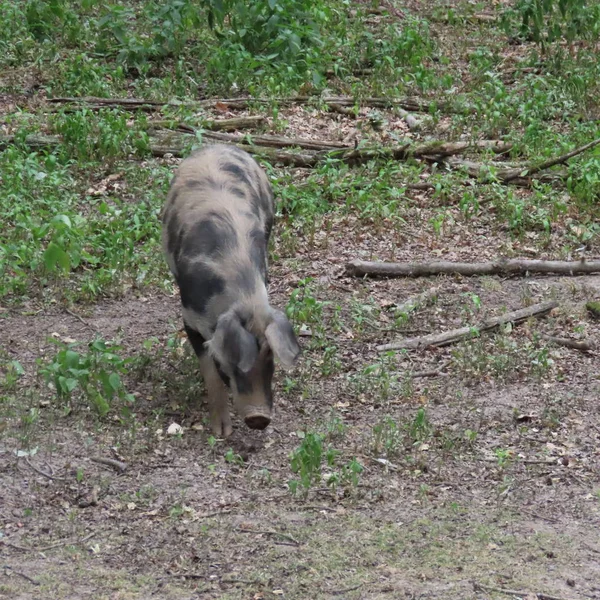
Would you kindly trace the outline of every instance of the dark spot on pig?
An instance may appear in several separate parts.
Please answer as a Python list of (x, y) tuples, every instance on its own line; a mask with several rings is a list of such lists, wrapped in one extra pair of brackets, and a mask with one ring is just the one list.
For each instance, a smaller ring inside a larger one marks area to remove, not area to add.
[(208, 266), (200, 262), (191, 263), (185, 260), (179, 272), (178, 282), (183, 307), (194, 310), (197, 314), (201, 315), (205, 312), (207, 305), (211, 298), (224, 292), (225, 288), (225, 282), (223, 278), (219, 276)]
[(261, 196), (265, 210), (270, 211), (272, 210), (272, 205), (273, 197), (272, 193), (271, 186), (261, 178), (260, 182), (260, 186)]
[(195, 223), (185, 234), (181, 251), (184, 256), (195, 256), (202, 255), (212, 257), (218, 255), (222, 255), (235, 249), (238, 243), (237, 236), (234, 226), (224, 215), (215, 212), (211, 212), (206, 215), (206, 219)]
[(203, 336), (200, 333), (193, 329), (184, 322), (184, 327), (191, 345), (196, 355), (200, 358), (204, 354), (206, 350), (204, 346), (205, 340)]
[(194, 190), (210, 190), (215, 191), (221, 189), (221, 187), (218, 183), (212, 176), (207, 176), (200, 180), (194, 179), (190, 179), (186, 180), (184, 185), (187, 189)]
[(267, 245), (270, 238), (271, 233), (274, 221), (272, 213), (268, 213), (266, 218), (265, 229), (265, 237)]
[(261, 229), (254, 229), (249, 233), (250, 241), (250, 257), (253, 265), (261, 274), (263, 280), (266, 280), (266, 261), (267, 263), (266, 254), (267, 246), (266, 244), (265, 235)]
[(180, 253), (183, 231), (182, 227), (176, 214), (172, 214), (167, 223), (167, 249), (170, 255), (176, 258)]
[(248, 171), (242, 166), (238, 164), (232, 163), (227, 163), (222, 166), (223, 171), (227, 172), (233, 176), (239, 181), (243, 183), (244, 185), (251, 186), (251, 180)]
[(235, 283), (237, 287), (241, 293), (250, 294), (255, 290), (256, 286), (256, 279), (254, 270), (248, 267), (242, 266), (236, 275)]
[(240, 371), (236, 368), (234, 371), (234, 378), (236, 387), (238, 394), (243, 395), (249, 395), (252, 393), (253, 389), (251, 378)]
[(260, 215), (260, 212), (264, 205), (263, 200), (259, 191), (252, 190), (251, 195), (251, 204), (255, 215)]
[(236, 146), (232, 146), (228, 147), (228, 149), (231, 154), (235, 155), (241, 160), (247, 163), (251, 162), (252, 160), (248, 153), (241, 149)]
[(218, 373), (221, 379), (226, 386), (230, 387), (230, 379), (228, 375), (224, 372), (221, 365), (218, 361), (213, 358), (214, 363)]
[(235, 186), (233, 187), (228, 188), (228, 191), (233, 195), (239, 198), (244, 199), (246, 198), (246, 193), (242, 188)]

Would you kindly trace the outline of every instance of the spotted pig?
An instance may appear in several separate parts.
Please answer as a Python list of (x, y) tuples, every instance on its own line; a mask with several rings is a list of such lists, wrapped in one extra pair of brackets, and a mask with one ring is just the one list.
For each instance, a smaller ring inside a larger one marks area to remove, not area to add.
[(292, 327), (284, 314), (270, 306), (267, 293), (267, 248), (274, 218), (274, 204), (272, 190), (266, 175), (250, 155), (235, 147), (210, 144), (182, 162), (172, 182), (163, 213), (163, 246), (169, 266), (179, 286), (185, 330), (199, 360), (208, 395), (211, 428), (216, 436), (229, 436), (232, 431), (227, 387), (231, 387), (235, 408), (251, 429), (263, 429), (270, 423), (273, 409), (272, 379), (274, 371), (274, 355), (284, 367), (293, 366), (301, 351)]

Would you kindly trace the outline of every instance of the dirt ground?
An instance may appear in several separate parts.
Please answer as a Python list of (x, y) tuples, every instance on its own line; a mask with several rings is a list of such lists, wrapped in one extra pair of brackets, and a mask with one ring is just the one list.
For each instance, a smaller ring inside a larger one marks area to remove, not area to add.
[[(565, 598), (600, 598), (599, 489), (600, 410), (598, 404), (597, 357), (563, 349), (552, 351), (555, 361), (552, 376), (532, 381), (466, 383), (459, 373), (431, 381), (417, 378), (411, 400), (391, 400), (382, 408), (349, 396), (340, 376), (321, 381), (304, 400), (288, 394), (278, 403), (275, 424), (262, 433), (249, 431), (239, 423), (227, 445), (244, 458), (243, 464), (229, 463), (207, 444), (207, 432), (191, 427), (201, 419), (201, 407), (178, 408), (152, 420), (152, 410), (162, 402), (160, 391), (140, 379), (138, 403), (145, 425), (137, 431), (96, 421), (80, 413), (52, 417), (34, 432), (28, 443), (40, 449), (34, 456), (15, 459), (15, 438), (5, 438), (1, 446), (3, 545), (3, 580), (0, 592), (6, 598), (276, 598), (489, 598), (493, 592), (474, 588), (474, 582), (507, 589), (539, 591)], [(47, 336), (54, 335), (87, 341), (98, 330), (108, 339), (118, 334), (132, 347), (151, 336), (168, 337), (177, 326), (177, 299), (163, 295), (96, 304), (81, 320), (61, 312), (12, 316), (3, 321), (1, 345), (26, 366), (48, 350)], [(312, 489), (306, 501), (295, 500), (286, 489), (290, 452), (299, 444), (298, 431), (325, 423), (333, 406), (347, 427), (341, 446), (366, 466), (358, 488), (345, 497), (324, 488)], [(413, 463), (381, 465), (369, 451), (369, 431), (382, 411), (399, 419), (426, 402), (429, 417), (439, 431), (477, 430), (476, 452), (421, 448)], [(498, 291), (479, 290), (477, 282), (442, 280), (440, 297), (450, 297), (467, 288), (481, 293), (484, 306), (519, 305), (523, 285), (530, 284), (544, 297), (566, 297), (575, 305), (600, 291), (596, 277), (504, 280)], [(401, 299), (430, 284), (426, 281), (355, 282), (336, 275), (339, 267), (325, 255), (303, 263), (305, 275), (321, 273), (322, 295), (345, 302), (353, 292)], [(343, 371), (350, 372), (373, 357), (372, 342), (344, 340)], [(448, 350), (437, 350), (410, 359), (420, 368), (435, 366), (447, 358)], [(500, 468), (491, 449), (502, 445), (516, 455), (510, 465)], [(128, 464), (124, 474), (90, 460), (94, 457), (118, 458)], [(175, 420), (185, 428), (180, 440), (163, 434)], [(72, 474), (79, 467), (86, 474), (78, 482)], [(549, 409), (555, 412), (555, 424), (546, 423)], [(286, 268), (275, 264), (273, 280)], [(330, 276), (334, 286), (324, 282), (323, 274)]]

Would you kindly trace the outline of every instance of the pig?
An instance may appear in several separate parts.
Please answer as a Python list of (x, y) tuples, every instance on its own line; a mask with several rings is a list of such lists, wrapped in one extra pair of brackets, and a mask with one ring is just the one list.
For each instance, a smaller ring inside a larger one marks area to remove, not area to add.
[(162, 216), (162, 242), (168, 265), (179, 287), (185, 331), (199, 362), (207, 393), (211, 429), (216, 437), (228, 437), (232, 432), (227, 388), (231, 388), (235, 409), (249, 428), (262, 430), (270, 424), (273, 411), (272, 379), (274, 372), (274, 356), (286, 369), (294, 365), (300, 353), (300, 348), (292, 326), (283, 312), (270, 306), (267, 293), (267, 250), (274, 219), (274, 203), (272, 189), (265, 173), (248, 153), (236, 147), (216, 144), (202, 147), (181, 163), (172, 181)]

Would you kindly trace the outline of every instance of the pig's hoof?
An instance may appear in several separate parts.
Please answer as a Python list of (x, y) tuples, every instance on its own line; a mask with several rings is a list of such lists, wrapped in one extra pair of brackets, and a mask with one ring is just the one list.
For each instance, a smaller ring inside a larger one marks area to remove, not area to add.
[(221, 419), (219, 415), (211, 420), (211, 428), (215, 437), (220, 438), (226, 438), (230, 436), (233, 430), (230, 418), (225, 419)]
[(252, 429), (260, 430), (264, 430), (270, 423), (270, 419), (268, 417), (261, 415), (252, 416), (246, 417), (245, 422), (248, 427)]

